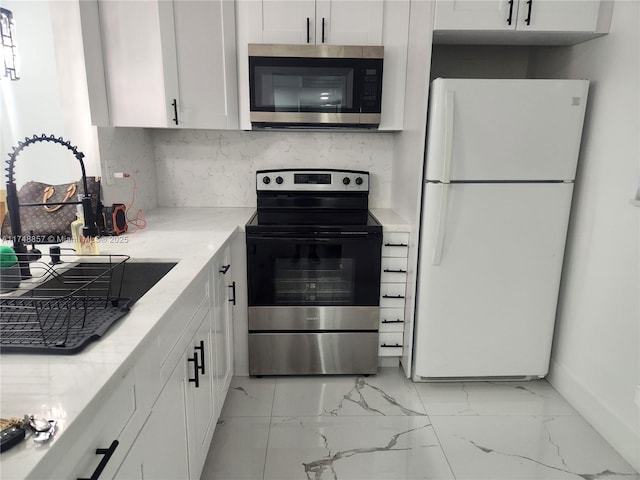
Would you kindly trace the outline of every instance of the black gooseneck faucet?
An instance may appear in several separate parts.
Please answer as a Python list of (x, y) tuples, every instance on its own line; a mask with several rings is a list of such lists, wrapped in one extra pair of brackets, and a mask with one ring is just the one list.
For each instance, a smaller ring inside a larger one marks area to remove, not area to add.
[[(12, 151), (9, 155), (7, 171), (7, 206), (9, 214), (14, 249), (19, 262), (22, 280), (31, 277), (29, 265), (30, 255), (23, 240), (20, 216), (20, 207), (34, 207), (48, 205), (65, 205), (69, 204), (82, 205), (84, 221), (83, 236), (88, 237), (97, 237), (99, 233), (91, 203), (91, 199), (89, 195), (85, 168), (83, 160), (84, 154), (61, 137), (57, 138), (53, 135), (43, 134), (39, 136), (34, 135), (30, 138), (26, 136), (24, 142), (18, 142), (18, 147), (12, 147)], [(42, 203), (36, 203), (20, 204), (18, 198), (14, 175), (14, 164), (19, 154), (28, 146), (40, 142), (51, 142), (65, 147), (71, 151), (79, 162), (81, 167), (84, 195), (80, 201), (59, 202), (46, 204)]]

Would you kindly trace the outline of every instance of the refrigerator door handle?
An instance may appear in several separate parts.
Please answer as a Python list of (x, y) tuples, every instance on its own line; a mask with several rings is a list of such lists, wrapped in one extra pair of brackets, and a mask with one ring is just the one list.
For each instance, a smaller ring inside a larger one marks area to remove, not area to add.
[(454, 90), (447, 90), (445, 94), (445, 120), (443, 169), (442, 178), (442, 182), (447, 183), (451, 180), (451, 168), (453, 144), (454, 112)]
[(432, 265), (436, 266), (440, 265), (442, 256), (446, 226), (448, 197), (450, 185), (449, 183), (441, 184), (441, 192), (440, 205), (438, 219), (438, 223), (436, 235), (436, 242), (432, 259)]

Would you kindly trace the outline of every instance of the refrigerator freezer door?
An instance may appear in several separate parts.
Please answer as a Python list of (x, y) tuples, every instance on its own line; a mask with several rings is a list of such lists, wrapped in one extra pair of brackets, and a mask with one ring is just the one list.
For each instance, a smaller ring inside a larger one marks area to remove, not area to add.
[[(548, 368), (562, 263), (573, 187), (572, 183), (532, 184), (455, 184), (447, 185), (428, 183), (425, 190), (420, 256), (414, 372), (416, 376), (425, 377), (545, 376)], [(441, 211), (443, 199), (447, 202)]]
[(437, 181), (495, 181), (574, 180), (588, 90), (588, 80), (551, 80), (437, 79), (432, 82), (429, 114), (426, 179)]

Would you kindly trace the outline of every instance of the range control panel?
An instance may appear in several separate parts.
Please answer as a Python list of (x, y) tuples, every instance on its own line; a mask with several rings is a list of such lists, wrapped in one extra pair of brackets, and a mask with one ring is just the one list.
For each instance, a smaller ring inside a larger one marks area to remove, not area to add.
[(261, 170), (256, 172), (256, 187), (258, 191), (338, 191), (369, 192), (369, 173), (365, 171), (326, 169), (278, 169), (276, 170)]

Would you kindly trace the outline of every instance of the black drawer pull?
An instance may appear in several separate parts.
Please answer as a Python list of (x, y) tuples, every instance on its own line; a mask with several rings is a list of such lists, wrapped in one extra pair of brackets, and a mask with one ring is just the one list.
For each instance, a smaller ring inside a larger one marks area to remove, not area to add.
[(107, 449), (100, 448), (96, 449), (96, 455), (104, 455), (96, 469), (93, 473), (89, 479), (85, 478), (79, 478), (76, 480), (97, 480), (106, 466), (116, 449), (119, 444), (118, 440), (114, 440), (111, 444)]
[(400, 243), (396, 244), (392, 243), (385, 243), (384, 246), (387, 247), (408, 247), (408, 244)]
[(383, 298), (394, 299), (403, 299), (406, 297), (402, 295), (385, 295), (387, 294), (383, 295)]
[(528, 6), (528, 12), (527, 16), (525, 20), (526, 25), (530, 25), (531, 23), (532, 4), (532, 1), (534, 0), (529, 0), (526, 2)]
[(404, 323), (404, 321), (399, 319), (395, 320), (385, 320), (387, 319), (381, 321), (383, 322), (380, 323), (387, 324), (400, 323)]
[(325, 19), (323, 16), (322, 21), (322, 43), (325, 43)]
[(230, 301), (234, 307), (236, 304), (236, 282), (234, 281), (233, 280), (232, 285), (229, 285), (229, 288), (232, 289), (232, 298), (229, 299), (229, 303)]
[(228, 265), (223, 265), (221, 269), (219, 271), (220, 273), (225, 274), (229, 271), (231, 265), (230, 264)]
[(178, 116), (177, 99), (173, 99), (172, 105), (174, 110), (174, 116), (173, 121), (177, 126), (179, 123)]
[(383, 343), (380, 347), (387, 348), (400, 348), (403, 346), (397, 343), (393, 345), (388, 345)]
[(509, 15), (507, 20), (507, 24), (510, 25), (512, 24), (514, 0), (510, 0), (508, 1), (509, 7)]
[(194, 383), (195, 383), (195, 388), (199, 388), (199, 369), (197, 353), (194, 352), (194, 353), (193, 357), (188, 357), (188, 362), (193, 362), (194, 364), (194, 378), (189, 378), (188, 381)]
[(195, 350), (200, 350), (201, 364), (197, 365), (197, 367), (201, 374), (205, 375), (205, 369), (204, 348), (204, 341), (201, 340), (198, 346), (194, 347)]
[(407, 270), (399, 269), (384, 269), (383, 272), (386, 273), (407, 273)]
[(307, 34), (307, 43), (310, 43), (310, 19), (308, 16), (306, 20)]

